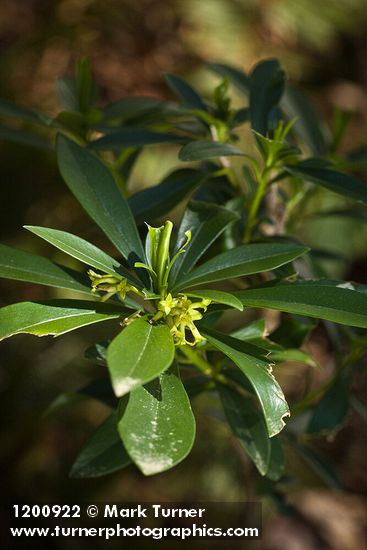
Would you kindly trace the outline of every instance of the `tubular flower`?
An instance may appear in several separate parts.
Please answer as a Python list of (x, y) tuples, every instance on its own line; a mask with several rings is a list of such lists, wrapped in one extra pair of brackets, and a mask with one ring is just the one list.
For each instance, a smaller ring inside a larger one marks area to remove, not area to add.
[(106, 293), (101, 299), (101, 301), (106, 301), (110, 298), (115, 294), (118, 294), (122, 301), (124, 300), (127, 292), (132, 291), (137, 293), (139, 292), (133, 285), (129, 284), (127, 280), (115, 274), (99, 274), (90, 269), (88, 272), (88, 275), (91, 281), (92, 285), (92, 293), (97, 293), (95, 292), (101, 291)]
[[(166, 297), (160, 300), (157, 307), (158, 310), (152, 321), (155, 321), (163, 318), (170, 329), (170, 331), (174, 338), (176, 346), (187, 345), (194, 346), (199, 342), (204, 340), (193, 321), (201, 320), (203, 316), (199, 309), (202, 309), (204, 313), (212, 300), (206, 299), (197, 302), (193, 302), (185, 295), (180, 295), (174, 299), (170, 293)], [(187, 340), (187, 332), (191, 333), (192, 338)]]

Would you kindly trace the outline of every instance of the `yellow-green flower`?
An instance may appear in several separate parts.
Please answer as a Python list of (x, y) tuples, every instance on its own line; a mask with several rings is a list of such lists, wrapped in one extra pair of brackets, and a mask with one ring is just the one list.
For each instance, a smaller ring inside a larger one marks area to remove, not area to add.
[[(212, 300), (204, 299), (193, 303), (186, 295), (180, 295), (174, 299), (170, 293), (167, 296), (159, 301), (156, 314), (152, 320), (155, 321), (163, 318), (169, 327), (177, 346), (189, 344), (188, 345), (193, 346), (204, 339), (201, 335), (194, 323), (194, 321), (202, 319), (202, 312), (198, 311), (200, 308), (204, 313)], [(191, 333), (192, 338), (187, 339), (187, 332)]]
[(91, 281), (92, 285), (92, 292), (95, 293), (101, 291), (106, 293), (101, 299), (101, 301), (105, 301), (112, 297), (114, 294), (118, 294), (122, 301), (124, 300), (127, 292), (132, 291), (138, 293), (138, 290), (132, 285), (128, 283), (127, 279), (121, 277), (115, 274), (98, 274), (92, 270), (88, 270), (88, 275)]
[(166, 316), (170, 314), (173, 308), (177, 307), (179, 303), (179, 299), (175, 298), (174, 299), (170, 293), (165, 297), (165, 298), (160, 300), (158, 306), (158, 311), (159, 311), (163, 312)]

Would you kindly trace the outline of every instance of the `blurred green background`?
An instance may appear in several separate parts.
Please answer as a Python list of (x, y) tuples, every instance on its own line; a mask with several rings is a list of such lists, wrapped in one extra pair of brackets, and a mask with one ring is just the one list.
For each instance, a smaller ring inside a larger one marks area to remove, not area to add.
[[(280, 58), (292, 81), (306, 90), (330, 125), (336, 107), (353, 113), (348, 134), (341, 147), (347, 150), (367, 140), (367, 100), (367, 2), (363, 0), (143, 0), (2, 0), (0, 22), (0, 96), (53, 116), (61, 110), (55, 92), (55, 79), (72, 72), (76, 59), (88, 56), (102, 91), (102, 104), (132, 95), (170, 97), (161, 75), (170, 71), (185, 77), (205, 94), (218, 80), (204, 68), (207, 61), (223, 61), (248, 71), (256, 61), (269, 56)], [(195, 400), (198, 423), (197, 441), (190, 457), (170, 472), (147, 480), (132, 467), (123, 472), (95, 480), (68, 480), (68, 472), (80, 446), (108, 414), (108, 409), (90, 399), (45, 416), (44, 411), (60, 392), (78, 389), (98, 374), (99, 368), (82, 359), (88, 343), (108, 337), (110, 326), (82, 330), (59, 339), (19, 336), (1, 344), (0, 394), (1, 402), (0, 490), (4, 502), (48, 501), (62, 502), (81, 501), (246, 500), (261, 492), (254, 470), (216, 414), (216, 397)], [(363, 494), (367, 488), (365, 428), (357, 415), (352, 415), (333, 440), (320, 442), (320, 446), (336, 469), (347, 491), (338, 498), (317, 475), (291, 456), (290, 466), (305, 482), (294, 487), (293, 497), (299, 516), (286, 519), (277, 513), (272, 503), (264, 499), (265, 536), (260, 548), (331, 548), (349, 550), (363, 547)], [(0, 140), (0, 153), (2, 188), (0, 226), (1, 242), (48, 256), (57, 261), (65, 262), (63, 255), (20, 229), (25, 224), (45, 225), (89, 236), (108, 251), (108, 247), (60, 180), (53, 154)], [(308, 244), (327, 247), (346, 256), (344, 263), (330, 266), (331, 273), (366, 283), (367, 253), (360, 221), (340, 220), (307, 220), (298, 231)], [(175, 151), (154, 147), (143, 154), (130, 180), (132, 191), (158, 182), (172, 165), (178, 164)], [(56, 297), (57, 290), (0, 280), (0, 306), (23, 300)], [(311, 343), (311, 351), (323, 367), (312, 383), (321, 383), (334, 367), (325, 336), (320, 331)], [(302, 384), (308, 370), (293, 366), (281, 369), (280, 378), (291, 396)], [(73, 541), (73, 546), (65, 542), (59, 548), (84, 548), (84, 542)], [(332, 510), (334, 519), (322, 516), (325, 509)]]

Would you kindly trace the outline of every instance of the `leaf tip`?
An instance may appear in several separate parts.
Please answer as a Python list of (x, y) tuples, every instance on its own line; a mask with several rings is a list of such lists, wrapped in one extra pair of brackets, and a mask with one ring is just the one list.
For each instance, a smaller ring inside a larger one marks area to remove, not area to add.
[(148, 456), (144, 458), (146, 459), (140, 460), (137, 464), (142, 473), (146, 476), (150, 476), (166, 471), (174, 466), (174, 461), (168, 457), (160, 457), (156, 458), (154, 457)]
[(122, 397), (127, 394), (133, 389), (138, 386), (143, 382), (137, 378), (129, 377), (124, 377), (122, 378), (118, 378), (112, 379), (113, 389), (114, 387), (114, 392), (117, 397)]

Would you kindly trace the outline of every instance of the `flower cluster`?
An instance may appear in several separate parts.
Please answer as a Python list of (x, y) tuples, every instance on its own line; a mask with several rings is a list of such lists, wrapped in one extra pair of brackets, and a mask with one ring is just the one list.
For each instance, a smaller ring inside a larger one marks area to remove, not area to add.
[[(212, 300), (204, 299), (193, 303), (187, 296), (183, 294), (173, 298), (170, 292), (166, 297), (161, 299), (158, 303), (157, 308), (157, 312), (151, 321), (163, 319), (171, 330), (176, 346), (187, 345), (193, 346), (204, 339), (193, 322), (202, 319), (203, 315), (197, 310), (202, 309), (205, 313)], [(191, 338), (187, 339), (188, 333), (191, 333)]]
[(90, 269), (88, 272), (88, 275), (92, 283), (92, 287), (91, 291), (94, 293), (101, 291), (106, 293), (101, 299), (101, 301), (106, 301), (114, 295), (118, 294), (122, 301), (124, 300), (127, 292), (132, 291), (139, 294), (139, 292), (137, 288), (130, 284), (129, 284), (127, 280), (115, 274), (99, 274)]
[[(194, 346), (199, 342), (204, 340), (194, 322), (202, 319), (204, 313), (211, 302), (209, 299), (193, 302), (184, 294), (180, 294), (175, 298), (170, 293), (165, 296), (162, 296), (156, 304), (157, 311), (151, 320), (152, 322), (163, 321), (167, 324), (177, 346), (186, 345)], [(117, 293), (121, 300), (125, 299), (127, 292), (131, 291), (142, 296), (142, 293), (125, 279), (115, 274), (99, 274), (90, 269), (88, 275), (92, 284), (92, 293), (103, 291), (105, 295), (101, 297), (101, 301), (106, 301)], [(198, 311), (200, 308), (202, 312)]]

